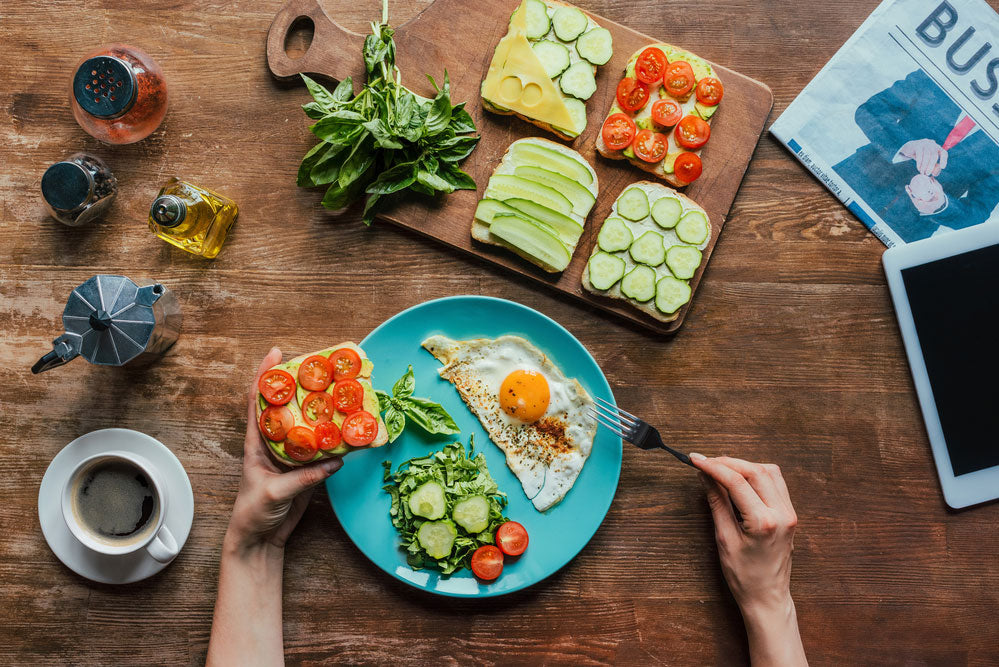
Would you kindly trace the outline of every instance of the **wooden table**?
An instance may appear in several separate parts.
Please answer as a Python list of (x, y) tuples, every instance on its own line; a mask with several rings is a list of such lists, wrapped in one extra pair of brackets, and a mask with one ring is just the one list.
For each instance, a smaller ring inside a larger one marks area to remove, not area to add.
[[(800, 517), (792, 583), (807, 653), (814, 664), (995, 664), (999, 659), (995, 617), (999, 610), (999, 504), (954, 513), (944, 507), (879, 261), (883, 246), (772, 138), (764, 136), (683, 330), (673, 339), (656, 338), (392, 227), (360, 225), (358, 210), (337, 217), (319, 208), (320, 194), (293, 185), (298, 160), (312, 143), (303, 113), (304, 88), (276, 84), (265, 69), (263, 37), (280, 2), (268, 2), (75, 5), (5, 2), (0, 23), (0, 164), (0, 431), (8, 435), (0, 449), (0, 663), (200, 663), (208, 642), (220, 544), (239, 479), (245, 390), (258, 361), (273, 343), (294, 354), (363, 335), (395, 312), (428, 299), (469, 292), (507, 298), (532, 306), (562, 323), (594, 353), (627, 409), (654, 418), (685, 449), (780, 463)], [(590, 545), (562, 571), (534, 588), (486, 603), (429, 597), (382, 574), (349, 542), (320, 492), (289, 544), (286, 561), (285, 632), (287, 656), (293, 662), (736, 664), (747, 660), (743, 624), (719, 572), (708, 510), (698, 480), (669, 457), (628, 447), (615, 503)], [(73, 574), (49, 552), (37, 524), (37, 488), (49, 460), (73, 437), (111, 425), (141, 430), (165, 442), (183, 461), (195, 490), (196, 515), (191, 538), (175, 564), (147, 582), (119, 588), (91, 583)], [(770, 84), (776, 96), (775, 118), (877, 4), (875, 0), (722, 3), (701, 19), (704, 4), (579, 0), (588, 9), (666, 39)], [(98, 272), (155, 277), (177, 291), (185, 311), (184, 334), (165, 360), (146, 371), (98, 368), (82, 361), (34, 378), (27, 369), (60, 331), (59, 315), (71, 288)], [(168, 75), (172, 104), (161, 130), (137, 145), (110, 149), (92, 140), (72, 121), (65, 84), (78, 56), (96, 44), (116, 40), (138, 43), (158, 60)], [(175, 173), (236, 198), (242, 211), (232, 239), (214, 263), (189, 257), (154, 238), (145, 227), (146, 208), (161, 183)], [(108, 159), (121, 184), (121, 196), (105, 222), (71, 230), (45, 217), (39, 201), (38, 182), (47, 164), (82, 148)], [(380, 2), (327, 0), (326, 9), (356, 31), (380, 15)], [(424, 7), (427, 0), (392, 3), (392, 21), (398, 25)]]

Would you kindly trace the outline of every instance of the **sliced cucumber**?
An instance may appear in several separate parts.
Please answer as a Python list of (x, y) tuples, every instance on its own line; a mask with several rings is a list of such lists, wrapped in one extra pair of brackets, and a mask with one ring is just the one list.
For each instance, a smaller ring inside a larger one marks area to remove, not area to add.
[(563, 242), (547, 228), (517, 216), (497, 215), (490, 226), (491, 234), (506, 245), (513, 247), (539, 263), (542, 267), (555, 272), (563, 271), (568, 265), (571, 259), (571, 254)]
[(617, 200), (617, 212), (626, 219), (637, 221), (641, 220), (649, 216), (649, 205), (648, 198), (645, 192), (636, 186), (625, 191)]
[(478, 204), (475, 213), (474, 218), (486, 225), (490, 225), (495, 215), (499, 213), (505, 213), (509, 214), (517, 212), (516, 209), (502, 201), (494, 199), (483, 199)]
[(646, 264), (653, 267), (662, 264), (665, 260), (665, 249), (662, 235), (653, 231), (648, 231), (633, 242), (629, 250), (630, 255), (635, 262)]
[(576, 42), (576, 49), (580, 57), (595, 65), (604, 65), (609, 61), (613, 54), (612, 36), (608, 30), (603, 28), (595, 28), (580, 35)]
[(536, 166), (560, 173), (583, 185), (590, 185), (593, 181), (593, 176), (590, 170), (580, 161), (562, 153), (534, 143), (521, 141), (516, 143), (512, 146), (511, 153), (515, 165), (527, 164)]
[(564, 97), (563, 102), (574, 122), (574, 129), (565, 133), (575, 136), (577, 136), (585, 130), (587, 124), (586, 109), (584, 102), (573, 97)]
[(702, 261), (702, 254), (700, 250), (692, 246), (678, 246), (671, 246), (666, 253), (666, 263), (673, 275), (681, 279), (691, 279)]
[(549, 234), (558, 238), (565, 243), (558, 231), (545, 223), (519, 211), (515, 210), (508, 213), (497, 213), (493, 219), (494, 223), (497, 219), (510, 218), (518, 218), (523, 221), (539, 227)]
[(453, 520), (467, 532), (473, 534), (482, 533), (489, 525), (489, 503), (484, 495), (475, 495), (463, 498), (455, 503), (452, 513)]
[(681, 241), (695, 245), (699, 245), (707, 239), (709, 231), (709, 227), (707, 218), (704, 213), (695, 210), (686, 212), (676, 226), (676, 234)]
[(666, 314), (670, 314), (674, 313), (682, 306), (690, 300), (691, 290), (687, 283), (672, 276), (665, 276), (658, 281), (656, 288), (655, 304), (658, 310)]
[(546, 35), (550, 31), (551, 23), (547, 11), (547, 5), (541, 0), (526, 0), (526, 36), (530, 39), (538, 39)]
[(608, 289), (618, 282), (622, 277), (626, 267), (625, 262), (622, 258), (605, 252), (596, 252), (588, 261), (589, 282), (595, 289), (603, 291)]
[(539, 40), (532, 45), (532, 49), (540, 61), (547, 75), (553, 79), (557, 77), (569, 67), (570, 63), (569, 51), (567, 47), (560, 43), (549, 40)]
[(651, 210), (651, 214), (654, 221), (661, 227), (665, 229), (670, 229), (676, 226), (682, 214), (682, 205), (680, 201), (673, 197), (667, 196), (656, 200), (653, 204)]
[(557, 190), (542, 184), (513, 175), (505, 174), (494, 174), (490, 179), (485, 194), (486, 198), (504, 200), (512, 198), (524, 198), (529, 199), (558, 212), (568, 215), (573, 209), (572, 203)]
[(502, 202), (507, 206), (547, 225), (556, 231), (563, 242), (571, 246), (575, 246), (583, 232), (583, 226), (570, 217), (541, 205), (531, 200), (513, 198)]
[(585, 61), (578, 61), (567, 68), (559, 78), (559, 86), (564, 94), (583, 100), (590, 99), (597, 87), (591, 65)]
[(420, 545), (431, 558), (440, 559), (446, 558), (450, 554), (457, 535), (457, 531), (453, 523), (445, 520), (445, 521), (424, 522), (417, 531), (417, 539)]
[(634, 240), (632, 232), (628, 224), (619, 218), (612, 217), (605, 220), (598, 235), (597, 240), (600, 249), (609, 252), (615, 252), (625, 250), (629, 248)]
[(412, 514), (432, 520), (439, 519), (444, 516), (446, 509), (444, 488), (438, 482), (430, 480), (426, 482), (414, 490), (409, 497), (409, 507)]
[(574, 7), (568, 6), (560, 6), (554, 13), (552, 17), (552, 23), (556, 36), (561, 40), (565, 42), (570, 42), (574, 40), (583, 33), (588, 25), (588, 20), (585, 14), (580, 10)]
[(572, 211), (583, 218), (587, 216), (595, 201), (594, 195), (588, 188), (561, 174), (547, 169), (531, 165), (520, 165), (513, 170), (515, 176), (553, 188), (567, 198), (572, 203)]
[(656, 293), (656, 273), (651, 267), (640, 265), (633, 268), (628, 274), (624, 276), (621, 282), (621, 290), (624, 295), (639, 302), (644, 303), (652, 299)]

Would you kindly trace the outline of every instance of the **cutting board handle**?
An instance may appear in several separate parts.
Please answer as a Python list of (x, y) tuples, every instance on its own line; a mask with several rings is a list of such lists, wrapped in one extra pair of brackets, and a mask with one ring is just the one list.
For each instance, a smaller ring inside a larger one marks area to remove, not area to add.
[[(350, 75), (356, 81), (363, 81), (364, 74), (363, 63), (359, 55), (363, 46), (364, 36), (346, 29), (329, 18), (316, 0), (288, 0), (275, 17), (268, 31), (266, 52), (269, 69), (276, 78), (285, 79), (304, 73), (320, 74), (340, 80)], [(302, 19), (309, 19), (314, 27), (313, 39), (305, 53), (299, 58), (290, 58), (285, 50), (285, 42), (294, 25)]]

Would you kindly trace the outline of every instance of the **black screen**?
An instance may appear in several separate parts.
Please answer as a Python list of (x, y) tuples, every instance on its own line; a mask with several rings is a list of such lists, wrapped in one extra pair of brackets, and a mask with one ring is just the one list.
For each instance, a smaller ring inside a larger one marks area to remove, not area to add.
[(999, 465), (999, 244), (902, 270), (902, 275), (954, 473), (960, 475)]

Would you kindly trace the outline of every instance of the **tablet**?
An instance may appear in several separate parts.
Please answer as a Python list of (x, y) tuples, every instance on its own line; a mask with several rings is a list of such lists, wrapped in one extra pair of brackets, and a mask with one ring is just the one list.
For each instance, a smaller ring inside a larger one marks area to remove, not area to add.
[(992, 222), (886, 250), (882, 259), (945, 500), (950, 507), (959, 508), (999, 498), (999, 223)]

